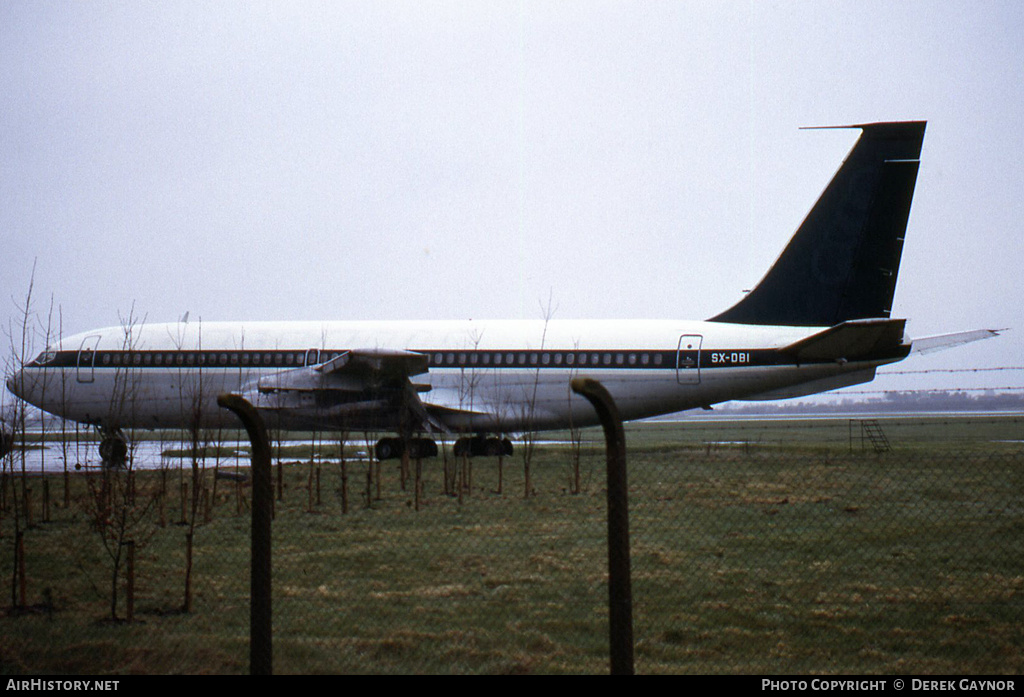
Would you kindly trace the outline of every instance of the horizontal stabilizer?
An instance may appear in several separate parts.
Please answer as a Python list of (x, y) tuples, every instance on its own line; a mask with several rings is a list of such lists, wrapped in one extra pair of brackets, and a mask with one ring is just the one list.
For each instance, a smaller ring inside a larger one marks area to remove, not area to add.
[(926, 337), (912, 340), (911, 353), (925, 354), (939, 351), (975, 341), (999, 336), (1004, 329), (984, 329)]
[(877, 356), (898, 347), (902, 344), (904, 328), (906, 320), (900, 319), (863, 319), (843, 322), (783, 348), (782, 352), (794, 357), (798, 363), (832, 360), (841, 361), (861, 360)]

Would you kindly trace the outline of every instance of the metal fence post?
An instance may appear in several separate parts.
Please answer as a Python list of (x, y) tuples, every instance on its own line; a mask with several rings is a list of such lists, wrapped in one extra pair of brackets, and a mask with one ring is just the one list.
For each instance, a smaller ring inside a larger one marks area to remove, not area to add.
[(271, 453), (268, 435), (263, 421), (256, 409), (246, 400), (236, 395), (224, 394), (217, 397), (218, 405), (235, 413), (243, 422), (252, 446), (252, 480), (253, 484), (251, 554), (250, 659), (250, 675), (272, 675), (271, 528), (273, 500), (273, 489), (271, 469)]
[(586, 378), (576, 378), (571, 383), (571, 389), (591, 402), (598, 414), (605, 434), (607, 459), (607, 493), (608, 527), (610, 649), (610, 670), (612, 675), (632, 675), (634, 671), (630, 550), (628, 515), (628, 497), (624, 431), (622, 421), (612, 397), (599, 382)]

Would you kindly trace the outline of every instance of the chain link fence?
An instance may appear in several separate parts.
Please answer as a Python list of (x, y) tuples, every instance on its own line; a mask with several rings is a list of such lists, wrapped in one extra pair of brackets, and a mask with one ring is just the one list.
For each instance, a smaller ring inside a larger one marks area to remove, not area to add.
[[(860, 445), (846, 422), (818, 427), (821, 444), (777, 429), (738, 443), (730, 432), (698, 433), (690, 423), (632, 427), (627, 431), (636, 672), (640, 673), (1017, 673), (1023, 669), (1024, 567), (1024, 451), (1012, 444), (963, 445), (894, 439), (894, 449), (881, 455)], [(278, 448), (273, 529), (273, 664), (275, 673), (607, 673), (609, 651), (604, 459), (600, 431), (592, 431), (576, 446), (556, 438), (502, 458), (455, 458), (448, 443), (437, 458), (410, 463), (369, 461), (367, 443), (324, 442)], [(5, 457), (0, 504), (0, 565), (5, 611), (0, 619), (0, 663), (6, 673), (248, 673), (250, 488), (244, 452), (222, 447), (199, 458), (167, 458), (115, 472), (90, 468), (45, 476), (21, 466), (21, 450)]]

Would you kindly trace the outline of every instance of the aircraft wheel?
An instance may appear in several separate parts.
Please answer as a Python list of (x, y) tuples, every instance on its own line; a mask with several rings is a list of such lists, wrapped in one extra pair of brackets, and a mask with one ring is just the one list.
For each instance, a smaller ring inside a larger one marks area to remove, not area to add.
[(512, 444), (508, 439), (488, 438), (481, 436), (470, 438), (461, 438), (456, 441), (453, 450), (456, 457), (466, 455), (470, 457), (495, 457), (512, 454)]
[(125, 466), (127, 453), (127, 444), (123, 439), (116, 437), (107, 437), (102, 440), (99, 447), (101, 461), (104, 467), (115, 468), (122, 468)]
[(410, 456), (415, 459), (420, 458), (436, 457), (438, 454), (438, 448), (436, 442), (431, 439), (425, 438), (417, 438), (411, 440), (409, 445), (410, 449)]
[(397, 438), (382, 438), (377, 443), (375, 447), (375, 454), (377, 459), (381, 461), (400, 457), (402, 453), (403, 449), (401, 440)]
[(496, 438), (487, 438), (483, 445), (483, 455), (490, 457), (497, 457), (503, 454), (503, 445), (501, 441)]

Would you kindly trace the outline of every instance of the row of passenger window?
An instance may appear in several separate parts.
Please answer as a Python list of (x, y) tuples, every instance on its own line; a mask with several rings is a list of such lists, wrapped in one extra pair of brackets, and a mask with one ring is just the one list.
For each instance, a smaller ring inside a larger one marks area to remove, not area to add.
[(508, 367), (529, 366), (589, 366), (593, 367), (630, 366), (636, 367), (661, 366), (664, 360), (662, 353), (633, 352), (498, 352), (477, 351), (473, 352), (434, 352), (430, 358), (430, 366), (504, 366)]
[(320, 352), (314, 350), (305, 352), (121, 352), (100, 353), (100, 364), (107, 366), (140, 366), (144, 367), (167, 366), (217, 366), (268, 367), (276, 366), (287, 367), (299, 367), (305, 365), (311, 365), (334, 358), (340, 353), (326, 351)]
[[(474, 351), (470, 352), (436, 352), (427, 354), (429, 365), (436, 367), (498, 366), (511, 367), (566, 366), (579, 367), (658, 367), (664, 363), (664, 355), (658, 352), (519, 352)], [(306, 351), (236, 352), (100, 352), (98, 363), (104, 366), (127, 366), (150, 367), (164, 366), (257, 367), (298, 367), (325, 362), (339, 356), (340, 352), (310, 350)], [(82, 365), (91, 362), (86, 351), (79, 358)]]

